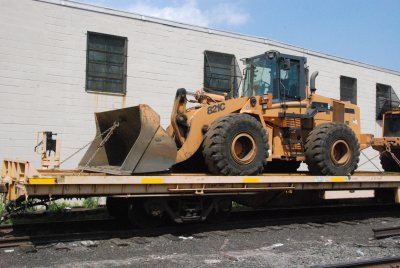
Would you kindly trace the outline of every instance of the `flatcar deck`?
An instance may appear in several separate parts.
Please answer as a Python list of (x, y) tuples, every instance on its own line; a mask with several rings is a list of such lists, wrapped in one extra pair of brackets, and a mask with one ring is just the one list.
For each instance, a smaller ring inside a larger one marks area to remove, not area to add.
[(295, 191), (300, 190), (371, 190), (383, 188), (393, 188), (397, 193), (400, 188), (400, 173), (386, 173), (360, 172), (350, 176), (318, 176), (305, 173), (279, 174), (263, 174), (255, 176), (218, 176), (207, 174), (191, 174), (187, 173), (171, 174), (148, 174), (129, 176), (119, 176), (96, 173), (81, 173), (77, 170), (37, 170), (32, 168), (27, 161), (4, 160), (3, 165), (0, 184), (2, 184), (8, 200), (14, 200), (21, 196), (30, 197), (41, 196), (64, 197), (103, 196), (116, 195), (139, 196), (201, 195), (212, 194), (242, 194), (255, 193), (273, 190)]

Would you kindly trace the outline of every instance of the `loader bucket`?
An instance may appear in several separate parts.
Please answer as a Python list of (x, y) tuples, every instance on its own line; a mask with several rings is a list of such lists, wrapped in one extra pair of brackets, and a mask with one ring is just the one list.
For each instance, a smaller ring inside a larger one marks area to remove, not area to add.
[[(95, 114), (97, 132), (96, 137), (82, 159), (79, 164), (79, 168), (87, 171), (102, 172), (117, 175), (129, 175), (133, 173), (158, 172), (163, 171), (171, 167), (175, 162), (177, 152), (177, 148), (173, 138), (170, 137), (160, 125), (160, 116), (146, 104), (127, 108), (98, 113)], [(119, 125), (113, 131), (107, 140), (107, 133), (103, 133), (115, 124), (116, 121)], [(100, 146), (103, 141), (104, 145)]]

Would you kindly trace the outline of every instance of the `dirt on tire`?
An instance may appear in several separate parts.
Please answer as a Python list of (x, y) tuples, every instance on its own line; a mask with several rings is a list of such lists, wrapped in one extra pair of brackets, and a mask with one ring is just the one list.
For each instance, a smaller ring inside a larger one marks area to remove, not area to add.
[[(266, 160), (268, 156), (268, 148), (269, 150), (267, 131), (264, 129), (259, 121), (250, 115), (246, 114), (231, 114), (215, 121), (207, 132), (202, 148), (206, 166), (212, 174), (229, 175), (252, 175), (261, 173), (266, 165)], [(235, 156), (233, 156), (231, 147), (233, 142), (239, 135), (246, 135), (254, 141), (255, 149), (254, 155), (250, 162), (245, 164), (235, 161)]]
[[(346, 175), (353, 174), (357, 167), (359, 161), (360, 151), (358, 140), (353, 130), (343, 123), (325, 123), (316, 127), (310, 132), (305, 144), (305, 156), (309, 171), (313, 174), (324, 175)], [(334, 152), (332, 154), (333, 147), (339, 142), (341, 146), (347, 148), (348, 154), (343, 156), (343, 163), (340, 163), (342, 160), (333, 159)]]

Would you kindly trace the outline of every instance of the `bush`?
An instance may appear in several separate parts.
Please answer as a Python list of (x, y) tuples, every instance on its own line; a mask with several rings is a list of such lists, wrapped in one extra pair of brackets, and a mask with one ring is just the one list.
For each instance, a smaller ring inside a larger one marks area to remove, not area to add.
[(3, 202), (4, 200), (4, 194), (0, 194), (0, 217), (5, 211), (5, 206)]
[(58, 202), (51, 202), (48, 206), (48, 210), (54, 212), (58, 212), (64, 210), (67, 206), (68, 208), (69, 204), (64, 202), (56, 203)]
[(98, 203), (98, 198), (90, 197), (92, 198), (86, 198), (83, 203), (83, 206), (86, 208), (97, 208), (99, 204)]
[(4, 213), (5, 209), (4, 205), (1, 201), (0, 206), (0, 215), (2, 215)]

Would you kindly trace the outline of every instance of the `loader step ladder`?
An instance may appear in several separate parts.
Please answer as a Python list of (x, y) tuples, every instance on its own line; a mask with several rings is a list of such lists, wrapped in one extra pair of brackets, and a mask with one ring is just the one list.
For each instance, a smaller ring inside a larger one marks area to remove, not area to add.
[[(304, 148), (304, 144), (302, 140), (303, 139), (293, 139), (291, 136), (295, 135), (296, 136), (301, 137), (301, 135), (296, 135), (299, 131), (300, 133), (302, 129), (301, 127), (284, 127), (284, 131), (283, 132), (284, 134), (283, 145), (287, 145), (289, 150), (289, 157), (292, 158), (300, 157), (305, 155)], [(300, 148), (295, 148), (296, 145), (300, 145)]]

